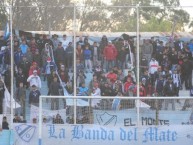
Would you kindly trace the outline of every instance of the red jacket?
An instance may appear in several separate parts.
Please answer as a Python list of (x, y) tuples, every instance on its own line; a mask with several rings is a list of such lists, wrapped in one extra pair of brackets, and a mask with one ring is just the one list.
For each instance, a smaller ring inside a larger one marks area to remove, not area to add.
[(117, 49), (113, 46), (115, 45), (108, 45), (104, 48), (103, 53), (103, 54), (107, 61), (108, 60), (115, 60), (117, 56)]
[(117, 79), (117, 75), (114, 73), (108, 73), (107, 76), (108, 80), (109, 78), (111, 82), (114, 83)]
[(130, 86), (134, 85), (133, 84), (132, 82), (125, 82), (124, 87), (124, 91), (127, 92), (128, 92)]

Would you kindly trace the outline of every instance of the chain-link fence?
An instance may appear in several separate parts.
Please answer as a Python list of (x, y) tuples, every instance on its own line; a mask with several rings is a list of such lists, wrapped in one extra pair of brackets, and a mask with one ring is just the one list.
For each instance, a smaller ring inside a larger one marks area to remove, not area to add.
[[(178, 33), (175, 31), (182, 31), (184, 27), (188, 22), (188, 16), (183, 10), (192, 8), (190, 7), (159, 7), (137, 6), (90, 6), (86, 4), (82, 6), (69, 5), (63, 6), (61, 3), (56, 6), (51, 2), (46, 6), (39, 5), (31, 6), (20, 6), (19, 4), (12, 7), (4, 8), (4, 15), (7, 17), (0, 22), (3, 27), (9, 19), (9, 26), (13, 30), (9, 32), (14, 36), (7, 41), (6, 54), (4, 58), (7, 62), (1, 63), (4, 70), (9, 70), (4, 66), (11, 63), (11, 58), (14, 58), (10, 68), (14, 74), (10, 72), (9, 79), (4, 79), (13, 85), (6, 84), (9, 91), (12, 95), (15, 101), (9, 107), (14, 107), (14, 112), (11, 113), (17, 122), (20, 116), (24, 122), (32, 122), (31, 116), (33, 107), (29, 104), (38, 103), (38, 99), (34, 99), (34, 92), (39, 95), (64, 96), (123, 96), (127, 97), (140, 96), (156, 97), (157, 96), (190, 96), (192, 84), (192, 73), (188, 66), (191, 66), (192, 52), (189, 43), (192, 33)], [(66, 118), (75, 123), (82, 123), (79, 119), (74, 120), (73, 117), (80, 118), (93, 114), (93, 110), (89, 107), (68, 107), (65, 99), (47, 99), (43, 104), (43, 108), (54, 110), (66, 109)], [(163, 104), (173, 104), (172, 101), (156, 100), (145, 100), (141, 101), (154, 109), (163, 109)], [(135, 100), (120, 101), (119, 110), (130, 109), (135, 108)], [(112, 109), (113, 99), (102, 99), (100, 102), (100, 109), (105, 110)], [(94, 117), (87, 119), (84, 123), (93, 123)], [(35, 83), (32, 75), (36, 77), (40, 81)], [(157, 29), (152, 32), (152, 26)], [(47, 70), (47, 64), (52, 66)], [(175, 104), (181, 104), (175, 99)], [(140, 108), (136, 111), (140, 114)], [(10, 80), (14, 80), (13, 84)], [(10, 86), (14, 86), (11, 90)], [(168, 11), (171, 11), (168, 16)], [(1, 49), (2, 53), (5, 50)]]

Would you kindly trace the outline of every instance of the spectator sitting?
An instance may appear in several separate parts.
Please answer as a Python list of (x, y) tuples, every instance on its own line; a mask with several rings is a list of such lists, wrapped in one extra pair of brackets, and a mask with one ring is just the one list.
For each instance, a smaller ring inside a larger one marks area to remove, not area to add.
[(114, 73), (112, 69), (107, 75), (107, 79), (110, 79), (110, 81), (113, 85), (117, 79), (117, 74)]
[(60, 115), (58, 114), (57, 113), (56, 118), (53, 118), (53, 124), (64, 124), (64, 122)]
[(3, 118), (2, 125), (2, 129), (5, 130), (9, 130), (9, 125), (7, 121), (7, 117), (5, 115)]

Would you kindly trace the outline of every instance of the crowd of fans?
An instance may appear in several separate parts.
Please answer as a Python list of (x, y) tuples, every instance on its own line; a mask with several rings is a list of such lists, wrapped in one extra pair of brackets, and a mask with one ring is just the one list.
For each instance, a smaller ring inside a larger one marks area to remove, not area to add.
[[(63, 95), (62, 91), (63, 87), (66, 89), (69, 94), (73, 94), (73, 78), (77, 79), (76, 80), (77, 95), (82, 96), (137, 96), (137, 85), (140, 89), (140, 96), (179, 96), (179, 90), (182, 90), (185, 82), (185, 89), (191, 92), (192, 86), (192, 64), (193, 40), (187, 43), (179, 41), (179, 37), (174, 37), (174, 40), (170, 39), (165, 43), (158, 40), (154, 40), (154, 36), (150, 39), (140, 39), (140, 81), (138, 85), (136, 82), (136, 56), (137, 54), (135, 41), (133, 37), (119, 38), (117, 40), (111, 41), (105, 36), (102, 37), (100, 42), (90, 42), (88, 37), (79, 37), (76, 43), (76, 48), (74, 49), (73, 43), (68, 40), (66, 35), (63, 35), (62, 39), (59, 39), (57, 35), (53, 35), (51, 39), (49, 35), (41, 35), (37, 38), (33, 38), (27, 39), (25, 35), (19, 37), (15, 35), (13, 38), (14, 58), (15, 93), (14, 96), (17, 102), (21, 104), (23, 118), (25, 119), (26, 98), (29, 98), (28, 104), (32, 104), (38, 106), (39, 100), (39, 96), (41, 95), (42, 81), (47, 80), (48, 94), (54, 96)], [(10, 93), (11, 79), (11, 72), (10, 61), (11, 55), (10, 38), (5, 41), (1, 35), (0, 40), (0, 64), (1, 74), (3, 77), (0, 82), (0, 89), (1, 99), (3, 98), (4, 84)], [(92, 101), (92, 106), (106, 109), (110, 109), (112, 106), (113, 100), (105, 100), (100, 100)], [(125, 101), (120, 101), (120, 109), (134, 107), (134, 102), (130, 100)], [(69, 77), (69, 74), (73, 72), (73, 56), (76, 52), (76, 76)], [(51, 104), (51, 109), (59, 109), (59, 99), (52, 99)], [(165, 109), (168, 109), (168, 104), (172, 102), (172, 109), (175, 110), (175, 104), (174, 100), (165, 100)], [(144, 102), (150, 105), (153, 110), (155, 107), (153, 100), (146, 100), (145, 98)], [(93, 74), (89, 84), (86, 84), (87, 74)], [(188, 101), (185, 101), (183, 111), (189, 105)], [(2, 114), (2, 102), (0, 99), (0, 114)], [(26, 96), (26, 91), (29, 90), (29, 96)], [(162, 100), (159, 107), (162, 107)]]

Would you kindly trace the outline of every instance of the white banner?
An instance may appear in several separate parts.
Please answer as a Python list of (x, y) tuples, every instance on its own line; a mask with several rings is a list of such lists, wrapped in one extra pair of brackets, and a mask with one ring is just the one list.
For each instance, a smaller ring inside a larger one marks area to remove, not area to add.
[[(100, 145), (109, 145), (107, 144), (116, 145), (120, 144), (123, 145), (130, 145), (128, 144), (137, 145), (183, 145), (181, 144), (188, 145), (192, 145), (193, 139), (193, 125), (158, 126), (158, 127), (154, 126), (144, 127), (145, 126), (139, 127), (124, 127), (118, 126), (114, 127), (110, 126), (88, 125), (62, 125), (44, 124), (42, 131), (42, 145), (53, 145), (57, 144), (64, 145)], [(36, 125), (30, 124), (15, 124), (15, 145), (38, 145), (38, 129)]]
[[(137, 109), (126, 109), (128, 110), (110, 111), (95, 110), (93, 111), (94, 115), (94, 124), (103, 125), (123, 126), (136, 126), (137, 124)], [(191, 110), (189, 111), (177, 111), (161, 110), (157, 112), (157, 118), (159, 125), (173, 125), (190, 124), (190, 122), (193, 122), (193, 115)], [(143, 108), (145, 109), (140, 109), (140, 113), (139, 115), (140, 121), (140, 125), (144, 125), (142, 126), (149, 125), (156, 125), (156, 112), (155, 110), (147, 109)]]

